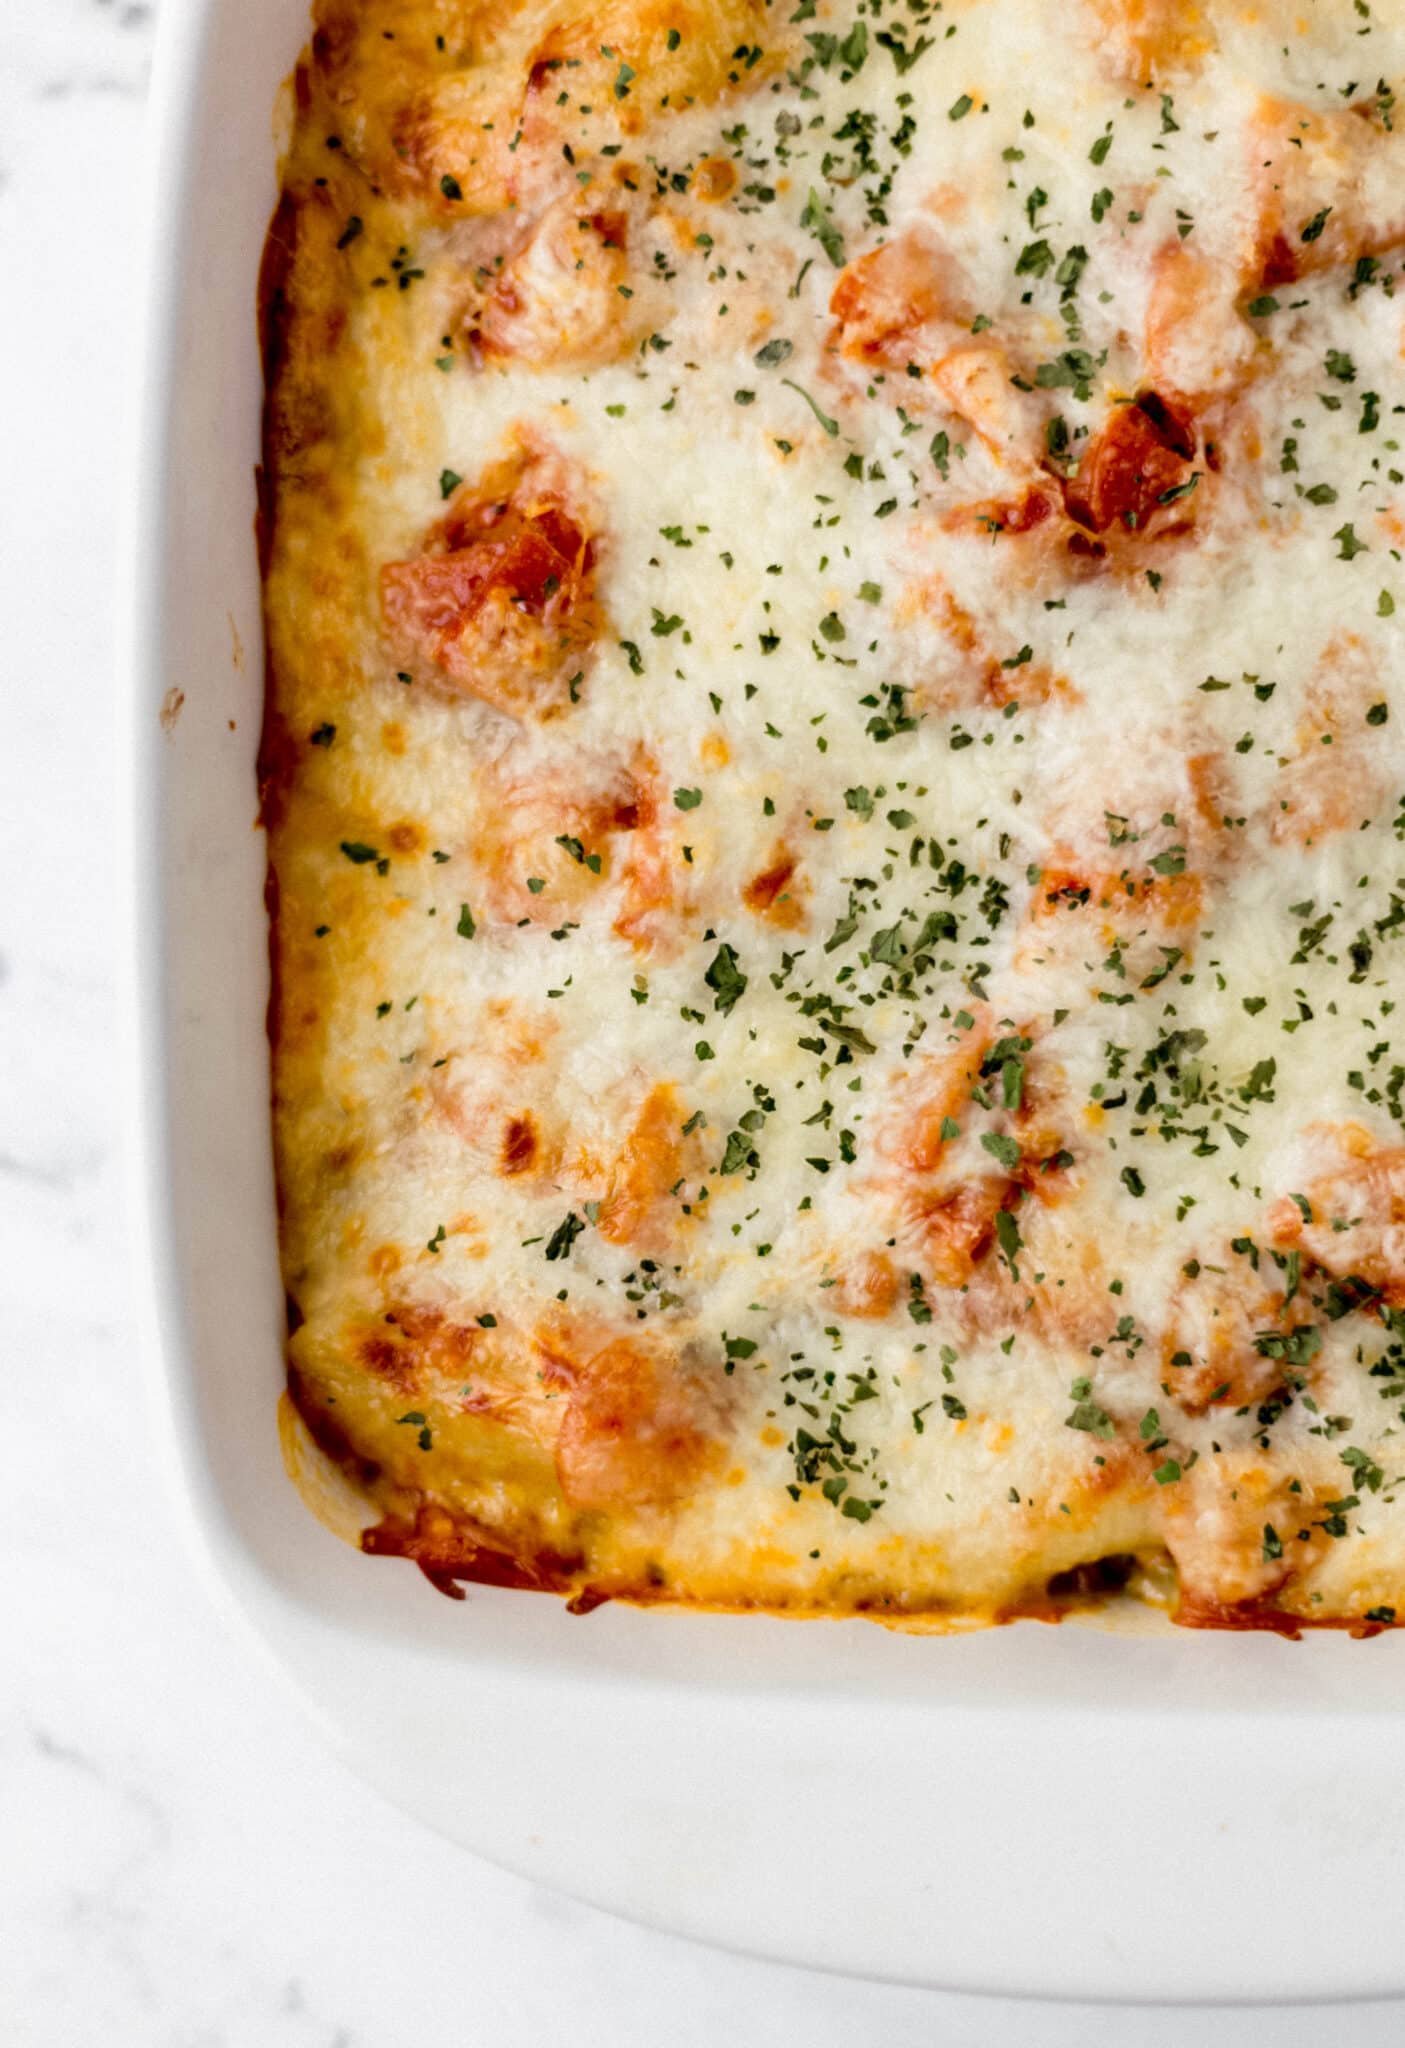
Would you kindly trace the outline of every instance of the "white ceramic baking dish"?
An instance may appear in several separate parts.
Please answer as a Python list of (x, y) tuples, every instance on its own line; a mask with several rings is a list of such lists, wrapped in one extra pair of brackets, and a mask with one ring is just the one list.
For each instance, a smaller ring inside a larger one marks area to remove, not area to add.
[(186, 1528), (220, 1592), (360, 1771), (432, 1824), (505, 1865), (627, 1914), (775, 1957), (945, 1986), (1063, 1995), (1169, 1999), (1327, 1996), (1405, 1991), (1405, 1927), (1399, 1888), (1405, 1783), (1398, 1705), (1405, 1688), (1405, 1640), (1271, 1639), (1024, 1626), (961, 1639), (906, 1638), (863, 1623), (798, 1624), (605, 1608), (579, 1619), (550, 1599), (482, 1588), (451, 1604), (405, 1564), (361, 1558), (319, 1527), (284, 1476), (276, 1434), (281, 1315), (268, 1132), (263, 841), (255, 826), (254, 762), (263, 682), (253, 515), (261, 393), (253, 308), (259, 252), (275, 193), (275, 107), (305, 31), (307, 0), (167, 0), (154, 94), (148, 318), (126, 567), (136, 1194), (157, 1408)]

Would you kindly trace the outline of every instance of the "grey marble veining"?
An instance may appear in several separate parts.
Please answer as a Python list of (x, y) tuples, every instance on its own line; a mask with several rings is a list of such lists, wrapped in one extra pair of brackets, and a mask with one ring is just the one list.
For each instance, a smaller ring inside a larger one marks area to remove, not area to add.
[(42, 7), (26, 4), (26, 0), (9, 0), (2, 29), (6, 87), (47, 100), (103, 96), (140, 98), (145, 92), (157, 10), (148, 0), (50, 0)]

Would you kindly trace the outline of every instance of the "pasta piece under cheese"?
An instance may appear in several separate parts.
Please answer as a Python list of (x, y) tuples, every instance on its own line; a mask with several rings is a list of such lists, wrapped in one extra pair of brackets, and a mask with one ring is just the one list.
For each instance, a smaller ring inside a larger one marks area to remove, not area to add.
[(1216, 40), (1211, 8), (1197, 0), (1083, 0), (1092, 15), (1102, 55), (1120, 77), (1137, 86), (1162, 85), (1195, 68), (1213, 50)]
[(1178, 239), (1163, 246), (1155, 255), (1147, 306), (1144, 345), (1148, 373), (1172, 409), (1233, 395), (1249, 380), (1256, 351), (1256, 337), (1238, 304), (1237, 280), (1225, 268)]
[(630, 262), (631, 220), (625, 209), (585, 210), (578, 196), (568, 195), (552, 203), (534, 224), (525, 245), (492, 274), (482, 299), (466, 323), (471, 340), (487, 361), (524, 363), (538, 368), (556, 365), (587, 367), (618, 360), (652, 324), (647, 272)]
[(575, 1507), (589, 1511), (668, 1502), (693, 1489), (721, 1457), (720, 1444), (709, 1428), (707, 1410), (669, 1356), (639, 1337), (549, 1328), (537, 1339), (544, 1381), (566, 1394), (555, 1446), (556, 1463), (564, 1498)]
[(1114, 407), (1084, 453), (1066, 494), (1070, 510), (1078, 521), (1100, 535), (1110, 528), (1141, 534), (1184, 521), (1195, 513), (1191, 500), (1199, 476), (1195, 470), (1196, 438), (1193, 425), (1153, 392), (1145, 392), (1130, 403)]
[(1405, 1146), (1380, 1147), (1362, 1126), (1312, 1129), (1306, 1135), (1307, 1154), (1302, 1165), (1303, 1186), (1277, 1200), (1269, 1212), (1269, 1223), (1277, 1243), (1300, 1246), (1323, 1270), (1348, 1289), (1345, 1299), (1351, 1301), (1353, 1288), (1368, 1306), (1381, 1301), (1393, 1309), (1405, 1308)]
[(525, 444), (519, 453), (469, 485), (461, 485), (421, 555), (385, 566), (381, 575), (381, 603), (388, 629), (411, 663), (424, 659), (447, 687), (478, 698), (513, 716), (539, 719), (561, 714), (572, 702), (601, 624), (594, 592), (595, 551), (585, 512), (575, 509), (576, 488), (556, 458)]
[(1258, 209), (1248, 267), (1251, 284), (1272, 290), (1319, 270), (1379, 257), (1405, 242), (1405, 134), (1393, 115), (1394, 99), (1365, 99), (1324, 114), (1295, 103), (1265, 98), (1259, 107), (1249, 139)]
[(1381, 799), (1391, 763), (1379, 743), (1383, 683), (1358, 635), (1345, 634), (1326, 649), (1305, 692), (1292, 737), (1292, 750), (1284, 756), (1269, 796), (1269, 829), (1276, 842), (1311, 847), (1364, 825)]
[(1014, 365), (1000, 340), (972, 337), (972, 298), (953, 257), (944, 249), (935, 225), (923, 223), (853, 261), (841, 274), (830, 301), (841, 355), (927, 381), (938, 402), (970, 426), (998, 458), (1018, 466), (1033, 461), (1042, 429), (1040, 412), (1013, 378)]
[(714, 102), (774, 68), (781, 53), (762, 0), (725, 0), (705, 7), (691, 0), (606, 0), (594, 8), (574, 0), (482, 0), (482, 4), (428, 7), (420, 0), (318, 0), (315, 57), (348, 116), (341, 141), (375, 179), (420, 191), (440, 219), (496, 212), (559, 181), (562, 145), (590, 150), (637, 131), (644, 120)]

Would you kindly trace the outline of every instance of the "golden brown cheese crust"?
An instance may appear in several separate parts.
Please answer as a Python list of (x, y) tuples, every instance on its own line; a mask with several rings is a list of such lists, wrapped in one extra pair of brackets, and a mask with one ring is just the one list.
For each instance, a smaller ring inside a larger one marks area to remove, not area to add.
[(1405, 1411), (1405, 1053), (1394, 1044), (1404, 776), (1396, 574), (1405, 521), (1390, 415), (1404, 400), (1393, 273), (1405, 231), (1392, 30), (1368, 60), (1350, 7), (1323, 4), (1312, 23), (1147, 0), (969, 0), (946, 10), (728, 0), (319, 0), (260, 291), (267, 397), (260, 515), (269, 657), (262, 777), (275, 979), (270, 1015), (291, 1415), (365, 1502), (363, 1548), (410, 1558), (444, 1588), (465, 1577), (565, 1594), (967, 1626), (1133, 1592), (1193, 1626), (1377, 1629), (1405, 1610), (1397, 1432)]

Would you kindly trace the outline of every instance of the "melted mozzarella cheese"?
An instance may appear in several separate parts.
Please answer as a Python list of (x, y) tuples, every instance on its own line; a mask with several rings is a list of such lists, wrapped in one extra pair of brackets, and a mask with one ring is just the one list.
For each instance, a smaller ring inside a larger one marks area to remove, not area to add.
[[(441, 1575), (492, 1568), (582, 1594), (978, 1620), (1047, 1609), (1107, 1558), (1151, 1598), (1173, 1564), (1183, 1620), (1388, 1620), (1405, 1573), (1394, 1508), (1405, 1267), (1392, 1164), (1402, 1143), (1400, 626), (1401, 414), (1399, 35), (1334, 4), (1279, 25), (1224, 1), (1188, 17), (1125, 0), (984, 0), (909, 16), (822, 1), (799, 26), (751, 8), (730, 55), (697, 62), (666, 8), (618, 5), (612, 43), (578, 9), (464, 9), (464, 48), (435, 46), (426, 5), (376, 0), (309, 59), (277, 238), (269, 434), (269, 841), (277, 886), (275, 1087), (294, 1394), (314, 1438), (357, 1475), (389, 1548)], [(424, 143), (424, 108), (487, 102), (513, 135), (489, 179), (458, 128)], [(376, 53), (384, 16), (403, 40), (393, 77)], [(620, 55), (572, 69), (579, 38)], [(498, 55), (472, 58), (479, 14)]]

